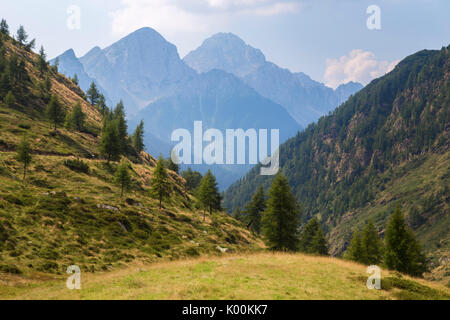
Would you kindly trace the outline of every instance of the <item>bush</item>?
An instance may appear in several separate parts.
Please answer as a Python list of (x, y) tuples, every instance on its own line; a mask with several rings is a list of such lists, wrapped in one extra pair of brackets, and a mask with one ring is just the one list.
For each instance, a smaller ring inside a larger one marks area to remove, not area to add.
[(17, 274), (21, 274), (22, 272), (16, 266), (12, 265), (0, 265), (0, 272), (6, 273)]
[(70, 170), (87, 174), (89, 174), (90, 170), (90, 169), (89, 165), (81, 160), (77, 159), (69, 159), (64, 161), (64, 165), (70, 169)]

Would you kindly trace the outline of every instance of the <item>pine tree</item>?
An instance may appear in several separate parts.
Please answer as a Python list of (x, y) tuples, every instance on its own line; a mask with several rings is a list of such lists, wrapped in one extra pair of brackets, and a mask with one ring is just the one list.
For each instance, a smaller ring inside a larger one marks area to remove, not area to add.
[(65, 112), (63, 108), (55, 95), (53, 95), (50, 100), (50, 101), (47, 106), (46, 113), (47, 116), (51, 122), (52, 122), (54, 127), (54, 131), (56, 131), (57, 127), (57, 125), (63, 123), (65, 118)]
[(362, 242), (361, 232), (357, 229), (356, 228), (354, 232), (349, 246), (345, 254), (345, 257), (351, 260), (362, 263), (365, 259), (365, 255), (364, 248)]
[(246, 214), (248, 226), (247, 227), (258, 234), (262, 233), (261, 232), (261, 221), (263, 212), (266, 210), (266, 203), (265, 194), (263, 186), (260, 186), (246, 207)]
[(206, 221), (206, 211), (209, 211), (209, 214), (212, 215), (213, 210), (220, 210), (220, 202), (221, 200), (215, 176), (214, 176), (210, 170), (209, 170), (202, 179), (199, 186), (198, 191), (198, 198), (203, 208), (204, 214), (203, 220)]
[(100, 151), (102, 155), (107, 157), (107, 163), (113, 160), (117, 160), (119, 158), (120, 152), (119, 140), (118, 136), (117, 127), (113, 121), (105, 121), (104, 128), (102, 132), (102, 136), (100, 148)]
[(6, 20), (4, 19), (2, 19), (0, 23), (0, 31), (2, 34), (9, 35), (9, 27)]
[(262, 230), (269, 246), (272, 250), (285, 251), (294, 251), (298, 249), (298, 235), (299, 217), (300, 215), (299, 208), (289, 186), (288, 181), (284, 175), (278, 174), (275, 178), (268, 192), (267, 208), (262, 217)]
[(162, 201), (166, 198), (170, 196), (171, 190), (168, 173), (164, 165), (164, 160), (161, 155), (153, 172), (152, 185), (152, 193), (159, 201), (159, 208), (162, 209)]
[(136, 128), (132, 137), (132, 140), (133, 146), (137, 153), (142, 153), (140, 152), (144, 151), (145, 146), (144, 143), (144, 122), (141, 120), (139, 124)]
[(25, 181), (27, 169), (28, 166), (31, 162), (32, 158), (31, 153), (31, 149), (28, 140), (24, 136), (20, 144), (18, 145), (17, 150), (16, 158), (19, 162), (23, 163), (23, 181)]
[(388, 268), (392, 270), (396, 270), (413, 276), (421, 276), (427, 269), (426, 260), (421, 247), (411, 230), (407, 226), (405, 222), (399, 206), (398, 205), (390, 218), (386, 229), (385, 240), (385, 263)]
[(129, 189), (129, 188), (131, 184), (131, 177), (129, 171), (129, 163), (124, 158), (120, 163), (116, 171), (115, 176), (115, 182), (119, 185), (121, 189), (121, 193), (120, 198), (122, 198), (125, 190)]
[(96, 82), (92, 82), (88, 90), (87, 91), (87, 96), (89, 100), (89, 101), (92, 105), (96, 105), (98, 101), (99, 97), (99, 92), (95, 83)]
[(127, 132), (128, 130), (125, 113), (124, 106), (122, 99), (117, 105), (115, 109), (114, 110), (114, 115), (113, 115), (116, 122), (118, 132), (119, 144), (121, 154), (127, 154), (128, 147)]
[(323, 255), (328, 255), (328, 246), (323, 232), (319, 224), (319, 228), (315, 234), (312, 241), (312, 252), (316, 254)]
[(362, 245), (364, 249), (364, 255), (361, 261), (362, 262), (368, 265), (375, 265), (381, 263), (383, 255), (383, 244), (374, 225), (373, 221), (369, 220), (369, 221), (365, 227), (362, 232)]
[(84, 127), (84, 123), (86, 116), (83, 112), (82, 109), (81, 105), (78, 101), (73, 108), (72, 112), (68, 115), (67, 122), (67, 126), (69, 129), (73, 129), (77, 131), (82, 131)]
[(308, 222), (302, 231), (300, 238), (300, 251), (311, 254), (315, 254), (326, 255), (328, 254), (328, 250), (325, 238), (323, 232), (319, 223), (315, 218), (311, 218)]
[(42, 76), (47, 70), (48, 64), (46, 59), (47, 59), (45, 51), (43, 46), (42, 45), (38, 56), (37, 67), (41, 75)]
[(26, 42), (28, 38), (28, 36), (23, 26), (21, 25), (20, 24), (18, 31), (17, 29), (17, 34), (16, 39), (20, 44), (24, 45)]

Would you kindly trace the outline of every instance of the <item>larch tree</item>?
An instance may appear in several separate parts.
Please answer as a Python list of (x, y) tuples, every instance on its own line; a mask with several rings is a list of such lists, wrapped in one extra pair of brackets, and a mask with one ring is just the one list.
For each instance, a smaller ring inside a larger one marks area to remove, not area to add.
[(124, 196), (124, 191), (129, 189), (131, 185), (131, 176), (129, 170), (129, 165), (128, 161), (124, 158), (120, 163), (115, 173), (115, 182), (120, 186), (121, 192), (120, 197), (122, 200), (123, 194)]
[(18, 145), (17, 149), (16, 160), (22, 163), (23, 165), (23, 181), (25, 181), (27, 169), (29, 164), (31, 163), (32, 158), (31, 153), (31, 149), (28, 141), (26, 137), (23, 137), (22, 142)]
[(58, 100), (57, 96), (53, 95), (51, 97), (46, 109), (46, 114), (49, 119), (52, 122), (53, 126), (55, 132), (57, 128), (57, 124), (61, 124), (64, 122), (65, 118), (65, 111), (62, 106)]
[(152, 185), (151, 190), (153, 196), (159, 200), (159, 208), (162, 209), (162, 203), (164, 199), (170, 196), (171, 192), (171, 187), (168, 174), (164, 164), (164, 160), (162, 156), (160, 156), (156, 166), (153, 172), (153, 177), (151, 181)]
[(300, 216), (299, 207), (291, 190), (287, 179), (284, 175), (280, 173), (274, 179), (268, 193), (267, 208), (264, 213), (262, 219), (262, 230), (268, 245), (272, 250), (281, 251), (296, 251), (298, 248), (298, 229), (300, 221), (299, 216)]

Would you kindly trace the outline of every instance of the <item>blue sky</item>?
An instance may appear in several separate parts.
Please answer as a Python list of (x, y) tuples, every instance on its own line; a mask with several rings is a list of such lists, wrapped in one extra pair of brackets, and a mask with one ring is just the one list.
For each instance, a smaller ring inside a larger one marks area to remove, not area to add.
[[(96, 45), (104, 47), (140, 27), (147, 26), (152, 27), (177, 46), (182, 57), (191, 50), (199, 46), (204, 39), (217, 32), (233, 32), (253, 46), (261, 49), (269, 60), (293, 71), (303, 71), (316, 80), (335, 86), (342, 82), (353, 80), (365, 83), (391, 69), (399, 59), (424, 48), (437, 49), (450, 43), (450, 0), (312, 0), (180, 0), (22, 0), (4, 1), (0, 1), (0, 16), (6, 18), (12, 31), (22, 23), (32, 38), (36, 38), (39, 46), (43, 44), (49, 56), (53, 57), (72, 47), (79, 57)], [(369, 16), (366, 12), (368, 5), (376, 5), (380, 8), (381, 30), (368, 30), (366, 23)], [(69, 29), (66, 22), (70, 17), (66, 10), (75, 4), (80, 10), (80, 29)]]

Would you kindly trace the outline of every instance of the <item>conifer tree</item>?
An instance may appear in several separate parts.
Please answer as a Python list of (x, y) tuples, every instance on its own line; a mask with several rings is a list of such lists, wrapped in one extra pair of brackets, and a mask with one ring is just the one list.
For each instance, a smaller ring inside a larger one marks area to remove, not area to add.
[(89, 88), (86, 93), (90, 103), (93, 105), (96, 105), (98, 101), (99, 97), (99, 92), (95, 83), (96, 82), (92, 82)]
[(299, 207), (290, 189), (289, 183), (285, 176), (280, 173), (275, 178), (268, 192), (267, 208), (262, 217), (262, 229), (268, 244), (272, 250), (283, 251), (294, 251), (298, 249), (298, 237), (299, 215), (300, 217)]
[(129, 188), (131, 184), (131, 177), (129, 171), (129, 164), (124, 158), (120, 163), (116, 171), (115, 176), (115, 182), (119, 185), (121, 189), (121, 193), (120, 198), (122, 198), (125, 190), (129, 189)]
[(349, 246), (346, 251), (345, 256), (345, 257), (349, 259), (357, 262), (361, 262), (365, 260), (365, 254), (362, 242), (361, 231), (357, 229), (355, 229)]
[(4, 19), (2, 19), (0, 23), (0, 31), (2, 34), (9, 35), (9, 27), (6, 20)]
[(63, 108), (55, 95), (53, 95), (50, 100), (50, 101), (47, 106), (46, 113), (47, 116), (51, 122), (52, 122), (54, 127), (54, 131), (56, 131), (57, 127), (57, 125), (63, 123), (65, 118), (65, 112)]
[(136, 128), (132, 137), (132, 140), (133, 146), (137, 153), (139, 153), (143, 151), (145, 147), (144, 142), (144, 122), (141, 120), (139, 124)]
[(383, 244), (379, 236), (374, 224), (372, 220), (370, 220), (365, 227), (362, 232), (362, 237), (361, 239), (364, 250), (364, 255), (361, 261), (362, 262), (368, 265), (375, 265), (381, 263), (383, 256)]
[(47, 72), (47, 67), (48, 67), (46, 54), (43, 46), (42, 45), (38, 56), (37, 67), (42, 77), (46, 70)]
[(315, 218), (311, 218), (308, 222), (302, 231), (300, 238), (300, 251), (311, 254), (317, 254), (324, 255), (328, 254), (328, 250), (325, 238), (323, 232), (319, 223)]
[(73, 129), (77, 131), (82, 131), (84, 127), (84, 123), (86, 116), (83, 112), (82, 109), (81, 105), (78, 101), (73, 108), (72, 112), (68, 115), (67, 122), (67, 126), (69, 129)]
[(116, 160), (119, 158), (120, 152), (119, 140), (118, 136), (117, 127), (113, 121), (105, 121), (104, 128), (102, 132), (102, 136), (100, 150), (101, 154), (107, 157), (107, 163), (109, 164), (111, 160)]
[(18, 145), (17, 150), (16, 158), (19, 162), (23, 163), (23, 181), (25, 181), (27, 169), (29, 164), (31, 163), (32, 158), (31, 153), (31, 149), (28, 141), (26, 137), (23, 137), (23, 138), (20, 144)]
[(119, 145), (121, 154), (127, 154), (128, 146), (127, 134), (128, 128), (127, 123), (125, 118), (126, 118), (124, 106), (122, 99), (117, 105), (115, 109), (114, 110), (114, 115), (113, 115), (116, 122), (119, 141)]
[(209, 170), (202, 179), (199, 186), (198, 191), (198, 198), (202, 207), (203, 205), (204, 215), (203, 220), (206, 221), (206, 211), (209, 211), (209, 214), (212, 215), (213, 210), (220, 210), (220, 202), (221, 200), (215, 176), (214, 176), (210, 170)]
[(20, 44), (24, 45), (26, 42), (28, 38), (28, 35), (25, 30), (23, 26), (21, 25), (20, 24), (18, 31), (17, 29), (17, 34), (16, 39)]
[(152, 193), (159, 201), (159, 208), (162, 209), (162, 201), (166, 198), (170, 196), (171, 192), (171, 188), (167, 171), (164, 164), (164, 160), (162, 156), (160, 156), (156, 166), (153, 172), (152, 185)]
[(266, 203), (265, 194), (263, 186), (260, 186), (246, 207), (246, 216), (248, 225), (247, 227), (258, 234), (262, 233), (261, 232), (261, 221), (263, 212), (266, 210)]
[(316, 254), (323, 255), (328, 255), (328, 246), (323, 232), (319, 224), (319, 227), (314, 236), (312, 240), (312, 252)]
[(421, 247), (414, 234), (408, 227), (405, 222), (399, 206), (398, 205), (390, 218), (386, 229), (385, 240), (385, 251), (384, 260), (387, 267), (392, 270), (396, 270), (413, 276), (421, 276), (427, 269), (426, 260)]

